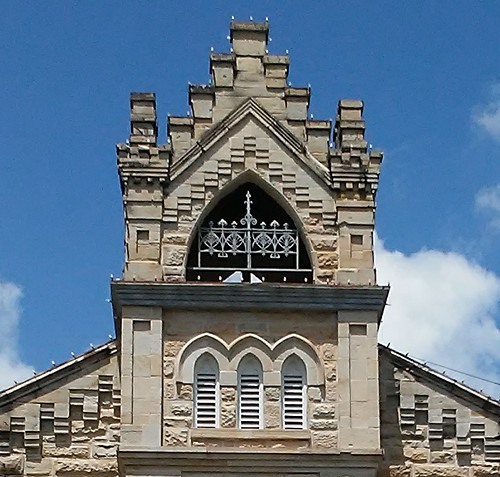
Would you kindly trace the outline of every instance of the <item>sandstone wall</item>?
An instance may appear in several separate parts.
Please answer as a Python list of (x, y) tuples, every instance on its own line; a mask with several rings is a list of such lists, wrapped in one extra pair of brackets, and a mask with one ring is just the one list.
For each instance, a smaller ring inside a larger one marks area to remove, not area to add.
[(395, 365), (388, 354), (383, 352), (380, 359), (381, 429), (382, 446), (385, 454), (385, 466), (391, 468), (390, 475), (414, 477), (423, 476), (500, 476), (500, 438), (499, 417), (485, 411), (480, 404), (467, 400), (447, 390), (445, 381), (441, 386), (417, 378), (408, 370), (403, 367)]
[[(183, 281), (190, 238), (196, 233), (195, 226), (213, 199), (220, 198), (225, 186), (241, 175), (240, 183), (248, 181), (255, 182), (276, 199), (282, 197), (281, 202), (285, 209), (292, 210), (298, 219), (296, 225), (303, 234), (311, 250), (312, 259), (316, 280), (320, 282), (332, 281), (337, 264), (337, 232), (334, 227), (336, 220), (336, 212), (334, 200), (324, 183), (312, 174), (307, 174), (303, 166), (291, 157), (276, 140), (271, 138), (256, 121), (249, 119), (233, 133), (228, 141), (223, 141), (200, 158), (197, 166), (192, 168), (185, 176), (167, 188), (164, 206), (164, 223), (162, 229), (162, 243), (161, 260), (164, 275), (167, 281)], [(234, 204), (235, 208), (241, 210), (241, 218), (245, 213), (245, 204)], [(253, 174), (241, 174), (251, 170)]]
[(0, 393), (0, 475), (55, 476), (93, 474), (105, 477), (115, 477), (118, 473), (116, 453), (120, 440), (120, 387), (116, 347), (111, 346), (86, 359), (71, 364), (63, 371), (52, 370), (39, 376), (39, 382), (28, 382), (25, 386), (28, 391), (12, 401), (8, 392)]
[[(164, 445), (168, 447), (198, 445), (222, 447), (226, 446), (268, 448), (337, 448), (336, 388), (337, 332), (335, 316), (318, 313), (304, 321), (303, 315), (288, 313), (234, 313), (216, 312), (194, 313), (178, 311), (164, 314)], [(322, 364), (320, 372), (325, 374), (324, 384), (308, 386), (308, 432), (281, 431), (280, 387), (278, 382), (264, 387), (264, 408), (265, 430), (272, 432), (257, 431), (250, 439), (248, 432), (237, 432), (236, 413), (237, 397), (236, 386), (221, 386), (221, 425), (223, 433), (213, 430), (192, 430), (193, 416), (193, 391), (191, 385), (180, 383), (176, 374), (176, 364), (181, 350), (188, 341), (203, 333), (214, 333), (229, 345), (234, 339), (247, 333), (256, 333), (271, 344), (287, 335), (297, 333), (312, 342)]]

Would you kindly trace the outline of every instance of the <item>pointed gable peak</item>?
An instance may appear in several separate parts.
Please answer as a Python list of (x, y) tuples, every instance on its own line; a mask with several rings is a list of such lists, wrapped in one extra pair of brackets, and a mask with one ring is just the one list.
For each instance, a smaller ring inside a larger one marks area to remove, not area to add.
[(234, 112), (246, 99), (253, 99), (275, 119), (288, 128), (298, 139), (304, 143), (319, 162), (327, 166), (332, 126), (331, 121), (316, 121), (309, 117), (310, 87), (292, 87), (288, 79), (290, 60), (287, 50), (285, 54), (270, 54), (267, 48), (269, 39), (269, 22), (248, 22), (232, 21), (230, 25), (230, 35), (231, 47), (229, 53), (210, 52), (210, 69), (211, 79), (208, 85), (189, 85), (189, 94), (190, 114), (185, 117), (168, 117), (168, 134), (172, 149), (172, 162), (176, 163), (186, 152), (210, 130)]
[(272, 115), (254, 98), (247, 98), (223, 119), (208, 130), (180, 157), (172, 163), (170, 178), (173, 181), (193, 164), (194, 164), (201, 155), (206, 152), (224, 137), (228, 136), (233, 128), (250, 117), (266, 131), (276, 139), (291, 153), (325, 182), (329, 183), (328, 169), (311, 154), (304, 143), (294, 133), (291, 129), (284, 125)]

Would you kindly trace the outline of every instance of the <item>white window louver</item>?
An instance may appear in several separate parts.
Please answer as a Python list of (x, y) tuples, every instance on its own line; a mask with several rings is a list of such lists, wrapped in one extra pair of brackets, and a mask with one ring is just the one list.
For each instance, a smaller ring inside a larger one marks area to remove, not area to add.
[(242, 364), (239, 375), (239, 427), (242, 429), (258, 429), (262, 428), (262, 374), (258, 362), (251, 358)]
[(197, 428), (214, 428), (218, 427), (218, 410), (219, 386), (216, 368), (215, 364), (210, 363), (207, 359), (198, 369), (196, 374), (195, 393), (195, 423)]
[(306, 398), (305, 372), (303, 364), (298, 358), (293, 357), (285, 363), (283, 367), (282, 388), (282, 420), (284, 429), (306, 429), (306, 424), (305, 420), (306, 412)]

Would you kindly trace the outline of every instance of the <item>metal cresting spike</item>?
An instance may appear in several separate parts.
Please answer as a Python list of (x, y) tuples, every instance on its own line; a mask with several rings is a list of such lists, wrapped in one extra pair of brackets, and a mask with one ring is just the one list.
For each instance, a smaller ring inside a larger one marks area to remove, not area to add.
[(250, 191), (247, 191), (246, 196), (245, 205), (246, 203), (246, 210), (248, 215), (251, 215), (251, 204), (252, 204)]

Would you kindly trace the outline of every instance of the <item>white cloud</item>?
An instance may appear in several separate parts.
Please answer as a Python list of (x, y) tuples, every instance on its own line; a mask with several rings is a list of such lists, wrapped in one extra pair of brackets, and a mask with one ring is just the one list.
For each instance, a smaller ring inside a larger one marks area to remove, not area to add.
[[(378, 283), (391, 283), (391, 289), (380, 332), (380, 341), (399, 351), (494, 381), (500, 382), (500, 329), (494, 318), (500, 316), (500, 277), (455, 253), (432, 250), (423, 250), (409, 255), (386, 249), (382, 240), (377, 239), (375, 248)], [(500, 387), (456, 374), (457, 379), (464, 380), (478, 389), (483, 389), (496, 398), (500, 398)]]
[(476, 106), (473, 110), (472, 115), (472, 123), (496, 140), (500, 140), (500, 83), (495, 83), (490, 86), (490, 101), (484, 104)]
[(500, 100), (497, 101), (493, 101), (479, 108), (473, 113), (472, 118), (474, 124), (482, 129), (493, 138), (500, 141)]
[(491, 222), (495, 227), (500, 228), (500, 183), (499, 185), (487, 187), (483, 187), (476, 195), (475, 200), (476, 207), (486, 211), (491, 214), (492, 218)]
[(22, 291), (17, 285), (7, 282), (0, 282), (0, 390), (1, 390), (14, 384), (14, 380), (19, 381), (26, 379), (31, 375), (31, 367), (22, 362), (18, 354), (17, 339), (18, 327), (21, 313), (20, 304), (20, 300), (22, 296)]

